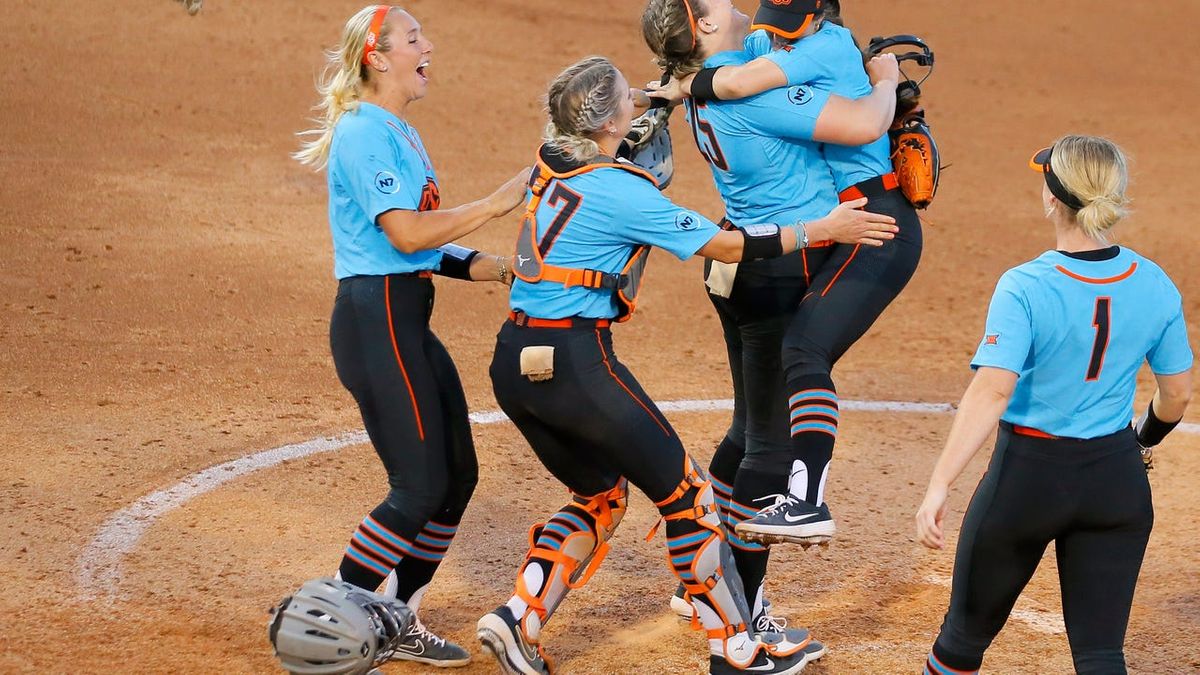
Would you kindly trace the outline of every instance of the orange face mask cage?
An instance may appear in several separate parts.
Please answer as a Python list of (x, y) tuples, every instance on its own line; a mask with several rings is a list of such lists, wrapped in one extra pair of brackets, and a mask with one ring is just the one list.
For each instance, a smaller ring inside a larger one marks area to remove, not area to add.
[(393, 8), (389, 5), (377, 5), (365, 41), (361, 63), (364, 65), (369, 65), (369, 55), (375, 51), (380, 37), (383, 25), (389, 12)]

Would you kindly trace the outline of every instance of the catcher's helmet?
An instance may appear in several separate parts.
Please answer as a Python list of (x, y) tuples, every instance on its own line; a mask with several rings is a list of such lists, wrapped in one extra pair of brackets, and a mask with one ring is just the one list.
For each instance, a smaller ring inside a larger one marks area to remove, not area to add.
[(310, 675), (364, 675), (390, 654), (395, 640), (407, 631), (413, 620), (412, 612), (402, 604), (332, 578), (319, 578), (307, 582), (293, 595), (283, 600), (273, 611), (274, 615), (269, 625), (269, 637), (282, 666), (291, 673)]

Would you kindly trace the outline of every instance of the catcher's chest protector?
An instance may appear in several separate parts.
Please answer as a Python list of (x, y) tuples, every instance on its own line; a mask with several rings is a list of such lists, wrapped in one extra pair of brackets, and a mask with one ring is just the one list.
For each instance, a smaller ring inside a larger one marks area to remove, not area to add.
[(605, 289), (613, 291), (618, 307), (618, 314), (614, 319), (619, 322), (627, 321), (635, 310), (642, 277), (648, 258), (649, 246), (643, 245), (635, 248), (619, 274), (592, 269), (563, 267), (546, 263), (539, 244), (536, 213), (548, 185), (554, 180), (563, 180), (602, 168), (614, 168), (630, 172), (649, 181), (657, 186), (655, 179), (641, 168), (620, 162), (596, 162), (566, 171), (555, 171), (545, 160), (543, 147), (530, 182), (532, 198), (527, 206), (518, 237), (515, 276), (528, 283), (554, 282), (566, 287), (579, 286), (592, 289)]

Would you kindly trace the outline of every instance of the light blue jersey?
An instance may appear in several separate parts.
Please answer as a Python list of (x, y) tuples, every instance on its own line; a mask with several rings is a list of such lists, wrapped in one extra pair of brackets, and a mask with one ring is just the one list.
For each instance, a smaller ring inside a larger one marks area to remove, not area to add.
[[(781, 68), (787, 77), (789, 86), (803, 86), (849, 99), (856, 99), (871, 95), (872, 87), (862, 62), (862, 54), (854, 42), (850, 31), (826, 20), (819, 31), (779, 50), (772, 50), (771, 38), (763, 31), (756, 31), (746, 41), (747, 50), (756, 57), (763, 56)], [(874, 142), (861, 146), (826, 145), (824, 152), (839, 192), (860, 182), (894, 171), (890, 156), (890, 140), (886, 134)]]
[(995, 367), (1019, 373), (1018, 384), (1002, 420), (1057, 436), (1088, 439), (1113, 433), (1131, 424), (1137, 372), (1145, 360), (1155, 374), (1175, 375), (1191, 369), (1193, 356), (1189, 346), (1180, 293), (1159, 266), (1129, 249), (1114, 247), (1105, 251), (1070, 255), (1052, 250), (1003, 274), (990, 304), (985, 333), (971, 367)]
[[(731, 221), (740, 226), (767, 223), (784, 224), (822, 218), (838, 205), (833, 178), (819, 143), (811, 141), (816, 122), (830, 94), (807, 86), (769, 91), (746, 99), (726, 101), (687, 101), (688, 120), (701, 153), (708, 162)], [(705, 63), (706, 67), (744, 64), (753, 58), (748, 52), (728, 51), (711, 56)]]
[[(614, 273), (621, 273), (637, 246), (648, 245), (664, 249), (683, 260), (693, 256), (720, 231), (716, 224), (696, 212), (677, 206), (660, 193), (652, 181), (626, 170), (614, 167), (600, 167), (564, 179), (555, 177), (546, 186), (536, 213), (538, 247), (547, 265)], [(618, 307), (612, 290), (572, 286), (546, 281), (531, 283), (516, 279), (510, 295), (510, 308), (534, 317), (548, 319), (575, 317), (604, 319), (618, 316)]]
[(333, 239), (336, 279), (360, 275), (382, 275), (438, 269), (443, 254), (435, 249), (406, 254), (394, 247), (377, 223), (378, 216), (392, 209), (419, 211), (435, 209), (440, 201), (435, 171), (417, 131), (406, 122), (380, 107), (361, 102), (356, 110), (344, 113), (334, 131), (327, 171), (329, 195), (329, 218)]

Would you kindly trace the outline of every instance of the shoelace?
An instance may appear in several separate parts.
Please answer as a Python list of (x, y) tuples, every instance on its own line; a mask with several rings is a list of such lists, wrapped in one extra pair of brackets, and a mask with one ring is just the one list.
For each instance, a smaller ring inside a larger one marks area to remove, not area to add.
[(755, 621), (755, 627), (758, 632), (783, 632), (787, 626), (787, 619), (764, 614)]
[(773, 504), (762, 509), (757, 513), (760, 515), (773, 515), (789, 506), (798, 504), (800, 502), (793, 495), (773, 494), (754, 500), (755, 501), (764, 501), (768, 499), (776, 499)]
[(434, 634), (425, 627), (422, 622), (418, 619), (413, 624), (409, 631), (408, 637), (414, 637), (420, 639), (427, 639), (440, 647), (445, 647), (446, 640)]

